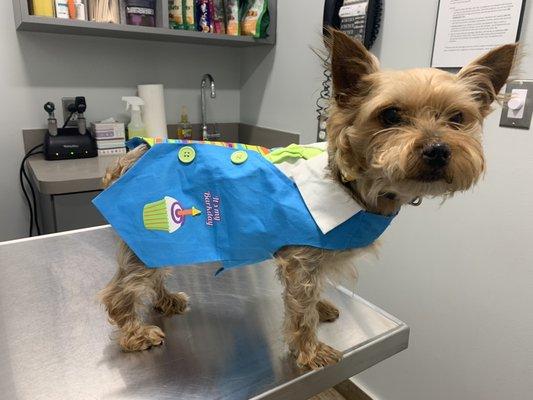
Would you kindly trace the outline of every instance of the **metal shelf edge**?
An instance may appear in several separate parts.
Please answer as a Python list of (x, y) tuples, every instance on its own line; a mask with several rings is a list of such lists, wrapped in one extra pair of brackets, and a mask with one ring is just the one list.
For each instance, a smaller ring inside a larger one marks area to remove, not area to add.
[(178, 30), (174, 30), (162, 27), (150, 27), (134, 26), (118, 24), (108, 24), (88, 21), (64, 20), (55, 18), (41, 17), (30, 15), (22, 17), (16, 27), (17, 31), (24, 31), (92, 36), (158, 41), (177, 42), (197, 44), (240, 47), (274, 45), (275, 43), (275, 37), (271, 36), (265, 39), (257, 39), (245, 36), (233, 36)]

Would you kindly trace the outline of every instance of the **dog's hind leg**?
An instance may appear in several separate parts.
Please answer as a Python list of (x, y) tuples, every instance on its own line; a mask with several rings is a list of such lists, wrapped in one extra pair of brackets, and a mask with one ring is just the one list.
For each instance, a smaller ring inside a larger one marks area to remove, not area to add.
[(188, 296), (184, 292), (172, 293), (167, 290), (165, 286), (165, 279), (168, 274), (168, 270), (163, 270), (162, 273), (155, 277), (154, 283), (154, 287), (156, 295), (154, 308), (165, 316), (171, 316), (177, 314), (183, 314), (187, 311), (188, 303)]
[(329, 301), (325, 299), (320, 299), (317, 304), (317, 309), (319, 316), (320, 322), (332, 322), (339, 318), (340, 313), (338, 309), (334, 304)]
[(125, 243), (121, 241), (118, 256), (118, 271), (106, 287), (100, 292), (99, 296), (107, 311), (111, 322), (117, 325), (119, 329), (119, 344), (125, 351), (135, 351), (144, 350), (163, 343), (164, 333), (159, 327), (145, 324), (142, 319), (142, 313), (145, 308), (145, 301), (153, 302), (157, 297), (155, 285), (165, 272), (159, 269), (148, 269), (137, 257)]
[(338, 362), (341, 357), (341, 353), (327, 345), (318, 341), (317, 330), (319, 319), (318, 305), (322, 286), (323, 274), (320, 268), (322, 251), (309, 248), (290, 247), (282, 250), (276, 254), (276, 260), (278, 264), (278, 275), (284, 287), (283, 293), (285, 310), (284, 331), (290, 350), (294, 352), (299, 366), (315, 369)]

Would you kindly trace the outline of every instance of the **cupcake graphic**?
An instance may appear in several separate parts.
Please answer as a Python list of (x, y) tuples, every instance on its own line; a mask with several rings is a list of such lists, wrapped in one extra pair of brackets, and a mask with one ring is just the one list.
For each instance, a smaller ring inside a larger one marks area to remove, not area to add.
[(187, 216), (196, 216), (201, 214), (201, 211), (193, 207), (189, 209), (184, 209), (177, 200), (169, 196), (166, 196), (161, 200), (147, 204), (143, 207), (143, 222), (146, 229), (151, 230), (166, 231), (164, 232), (172, 233), (179, 229), (184, 223)]

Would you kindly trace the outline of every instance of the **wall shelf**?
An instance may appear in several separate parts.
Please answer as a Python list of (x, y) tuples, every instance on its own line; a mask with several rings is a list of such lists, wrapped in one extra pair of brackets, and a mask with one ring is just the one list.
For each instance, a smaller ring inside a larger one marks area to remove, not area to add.
[(264, 39), (258, 39), (248, 36), (233, 36), (172, 29), (168, 28), (168, 11), (166, 7), (167, 1), (158, 1), (158, 21), (158, 27), (148, 27), (74, 20), (34, 16), (29, 13), (27, 0), (13, 0), (16, 29), (20, 31), (25, 31), (92, 36), (172, 42), (239, 47), (244, 47), (262, 45), (274, 45), (276, 38), (276, 12), (277, 0), (270, 0), (269, 3), (271, 20), (268, 37)]

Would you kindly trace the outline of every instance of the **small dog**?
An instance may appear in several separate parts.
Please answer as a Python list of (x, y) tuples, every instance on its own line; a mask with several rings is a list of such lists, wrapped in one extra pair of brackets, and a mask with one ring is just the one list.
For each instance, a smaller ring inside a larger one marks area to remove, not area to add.
[[(457, 191), (464, 191), (473, 186), (484, 172), (485, 163), (481, 141), (483, 120), (491, 110), (491, 105), (509, 77), (517, 51), (517, 44), (510, 44), (494, 49), (465, 67), (457, 75), (431, 68), (400, 71), (381, 71), (376, 58), (359, 43), (340, 32), (331, 30), (328, 38), (333, 86), (333, 98), (328, 123), (328, 147), (330, 178), (345, 186), (358, 204), (369, 212), (385, 215), (397, 213), (403, 205), (413, 203), (426, 196), (447, 198)], [(279, 277), (284, 287), (283, 296), (285, 308), (284, 334), (299, 366), (316, 369), (339, 361), (342, 353), (317, 340), (318, 321), (334, 321), (339, 315), (338, 308), (320, 296), (324, 277), (358, 253), (372, 251), (374, 244), (366, 248), (348, 251), (331, 251), (309, 247), (284, 247), (275, 254)], [(162, 344), (165, 335), (160, 328), (143, 323), (140, 312), (148, 298), (156, 309), (167, 316), (184, 313), (189, 305), (186, 293), (168, 293), (163, 282), (170, 269), (148, 269), (126, 245), (121, 241), (118, 259), (119, 270), (100, 295), (111, 320), (120, 329), (119, 343), (124, 350), (136, 351)], [(147, 149), (142, 145), (123, 157), (107, 173), (104, 180), (106, 187), (124, 174)]]

